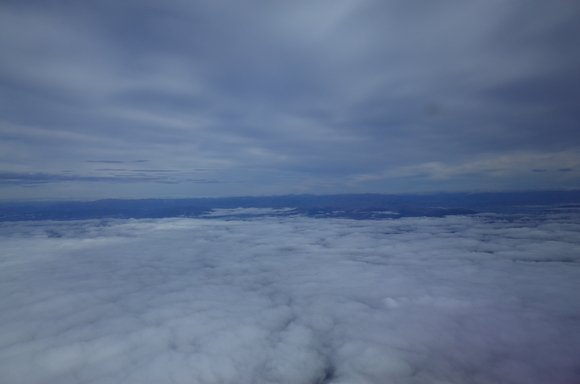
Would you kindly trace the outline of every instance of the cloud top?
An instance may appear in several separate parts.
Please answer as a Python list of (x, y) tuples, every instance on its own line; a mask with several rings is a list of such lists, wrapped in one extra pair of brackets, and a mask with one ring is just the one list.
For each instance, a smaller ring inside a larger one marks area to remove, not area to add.
[(576, 357), (580, 351), (580, 334), (573, 319), (579, 316), (577, 301), (580, 245), (578, 219), (573, 212), (513, 220), (497, 215), (365, 221), (295, 217), (264, 217), (242, 220), (198, 219), (160, 219), (58, 222), (27, 222), (0, 224), (2, 292), (0, 299), (0, 379), (6, 384), (61, 383), (313, 383), (410, 383), (439, 382), (464, 383), (574, 383), (579, 380)]

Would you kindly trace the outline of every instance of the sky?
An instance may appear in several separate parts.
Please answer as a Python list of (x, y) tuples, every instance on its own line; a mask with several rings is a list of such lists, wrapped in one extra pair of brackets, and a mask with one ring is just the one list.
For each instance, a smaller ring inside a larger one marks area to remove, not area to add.
[(579, 382), (580, 330), (577, 323), (580, 316), (580, 237), (579, 212), (555, 213), (540, 217), (504, 217), (500, 215), (450, 216), (443, 218), (406, 218), (377, 221), (294, 217), (264, 217), (247, 220), (219, 219), (231, 211), (215, 211), (212, 217), (126, 220), (0, 222), (0, 381), (5, 384), (192, 384), (380, 384), (387, 383), (406, 384), (575, 384)]
[(580, 3), (575, 1), (476, 0), (472, 1), (392, 1), (350, 0), (242, 1), (124, 0), (45, 1), (2, 0), (0, 10), (0, 199), (67, 199), (174, 197), (208, 197), (313, 193), (412, 193), (438, 191), (484, 191), (580, 187)]

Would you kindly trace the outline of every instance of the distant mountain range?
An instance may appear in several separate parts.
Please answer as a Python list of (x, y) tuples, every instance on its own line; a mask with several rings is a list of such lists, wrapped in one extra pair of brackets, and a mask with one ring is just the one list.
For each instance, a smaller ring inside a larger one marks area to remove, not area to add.
[[(76, 220), (110, 218), (123, 218), (211, 217), (241, 217), (271, 215), (304, 215), (312, 217), (340, 217), (356, 219), (375, 219), (419, 216), (440, 217), (450, 215), (462, 215), (480, 213), (504, 213), (509, 214), (542, 212), (580, 209), (580, 191), (576, 190), (554, 191), (500, 192), (494, 193), (446, 193), (413, 195), (357, 194), (323, 195), (293, 195), (249, 197), (173, 199), (108, 199), (92, 201), (50, 201), (4, 202), (0, 203), (0, 221), (43, 220)], [(234, 208), (262, 208), (263, 210), (234, 211)]]

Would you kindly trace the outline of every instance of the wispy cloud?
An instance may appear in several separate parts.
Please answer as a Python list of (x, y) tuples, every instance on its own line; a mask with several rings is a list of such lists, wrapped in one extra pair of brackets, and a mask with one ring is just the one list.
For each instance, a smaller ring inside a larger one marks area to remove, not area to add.
[[(179, 174), (175, 171), (165, 170), (134, 170), (128, 171), (120, 169), (101, 169), (101, 171), (109, 173), (105, 176), (91, 176), (70, 174), (31, 173), (0, 172), (0, 184), (26, 185), (31, 184), (40, 184), (66, 182), (103, 182), (126, 183), (141, 183), (145, 182), (164, 183), (178, 183), (186, 181), (196, 183), (219, 183), (219, 181), (214, 179), (192, 178), (190, 174)], [(164, 175), (169, 172), (171, 175)]]
[(353, 178), (353, 182), (362, 182), (383, 179), (414, 177), (444, 180), (463, 175), (477, 175), (481, 177), (512, 177), (527, 172), (545, 172), (566, 170), (573, 173), (573, 168), (562, 168), (563, 165), (575, 167), (580, 166), (580, 150), (575, 149), (570, 151), (551, 153), (544, 153), (522, 152), (503, 155), (491, 154), (485, 159), (466, 164), (450, 165), (438, 162), (432, 162), (390, 169), (379, 173), (358, 175)]
[(98, 163), (115, 164), (120, 164), (125, 163), (125, 161), (113, 160), (85, 160), (85, 162), (90, 163)]
[[(200, 168), (221, 170), (219, 174), (208, 171), (208, 178), (224, 181), (212, 189), (191, 189), (191, 194), (225, 195), (291, 193), (300, 188), (312, 193), (351, 192), (352, 180), (371, 179), (381, 193), (420, 188), (401, 179), (397, 174), (428, 175), (421, 188), (440, 188), (440, 180), (450, 180), (447, 189), (466, 190), (473, 185), (462, 177), (471, 167), (476, 175), (485, 162), (499, 162), (528, 153), (540, 156), (567, 152), (576, 158), (555, 167), (577, 169), (580, 136), (577, 125), (580, 100), (579, 6), (576, 2), (472, 1), (467, 3), (403, 4), (392, 1), (294, 1), (290, 3), (257, 2), (248, 8), (230, 0), (214, 3), (146, 0), (120, 3), (87, 0), (70, 7), (38, 1), (4, 2), (0, 6), (0, 72), (2, 108), (0, 119), (0, 167), (6, 172), (59, 173), (61, 169), (71, 169), (77, 174), (92, 178), (91, 164), (138, 164), (145, 158), (149, 169), (174, 169), (184, 173)], [(499, 165), (522, 181), (521, 187), (541, 188), (552, 183), (574, 188), (580, 181), (574, 171), (566, 176), (532, 160), (527, 166)], [(17, 187), (3, 187), (0, 193), (6, 197), (21, 195)], [(507, 179), (495, 178), (494, 189), (513, 188)], [(168, 187), (155, 192), (171, 197), (184, 191)], [(116, 182), (100, 186), (114, 195), (121, 190)], [(46, 184), (44, 197), (59, 193), (52, 184)], [(532, 169), (547, 169), (541, 181)]]

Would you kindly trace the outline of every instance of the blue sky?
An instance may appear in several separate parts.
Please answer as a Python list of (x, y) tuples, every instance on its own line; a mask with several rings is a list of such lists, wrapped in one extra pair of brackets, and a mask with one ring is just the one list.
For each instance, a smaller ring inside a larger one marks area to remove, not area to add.
[(293, 193), (385, 193), (562, 188), (580, 188), (580, 3), (572, 1), (300, 1), (91, 1), (3, 1), (0, 5), (0, 199), (187, 197), (284, 194)]

